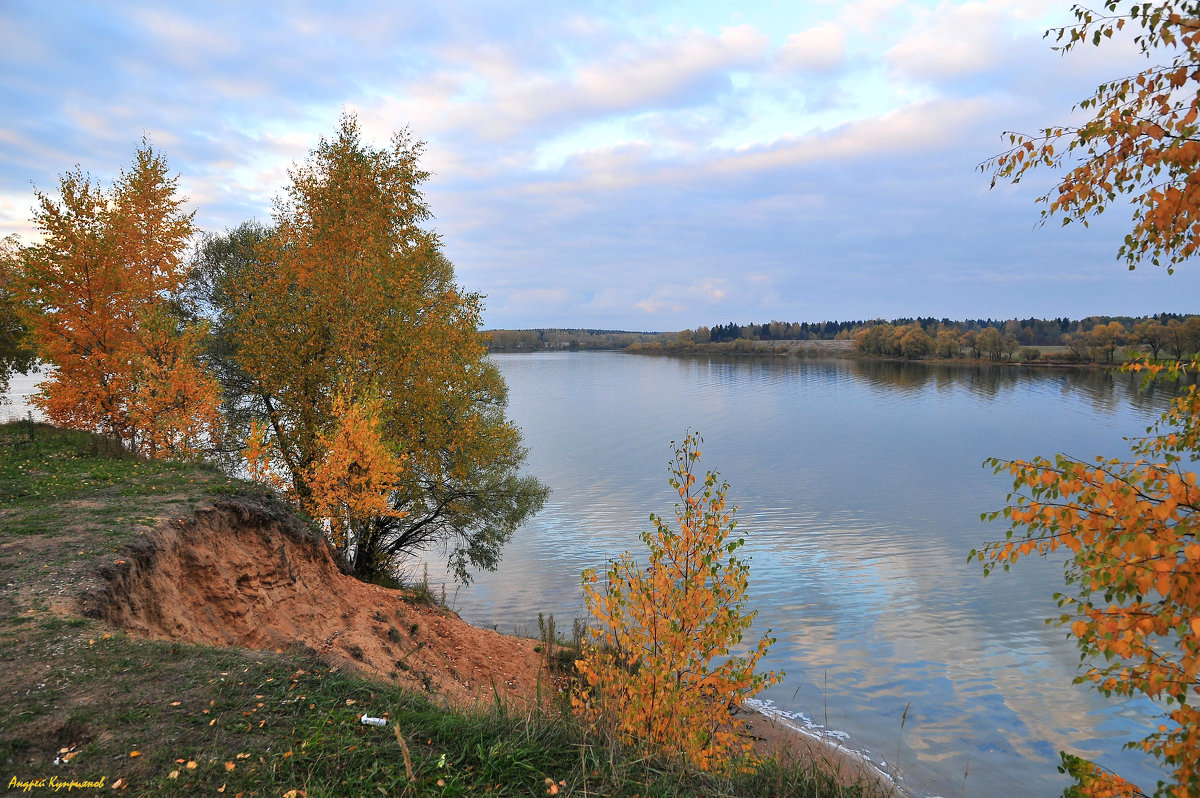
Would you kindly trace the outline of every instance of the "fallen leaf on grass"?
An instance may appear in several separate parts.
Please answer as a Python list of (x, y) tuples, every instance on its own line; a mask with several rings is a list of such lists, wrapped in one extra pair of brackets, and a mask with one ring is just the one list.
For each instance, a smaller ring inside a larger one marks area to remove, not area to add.
[(234, 762), (226, 762), (224, 765), (226, 771), (228, 772), (234, 770), (236, 766)]

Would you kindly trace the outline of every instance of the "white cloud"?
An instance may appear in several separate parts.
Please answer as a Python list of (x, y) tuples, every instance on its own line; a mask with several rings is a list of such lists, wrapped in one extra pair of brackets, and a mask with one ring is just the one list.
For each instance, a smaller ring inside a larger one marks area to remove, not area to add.
[(708, 278), (688, 285), (672, 285), (663, 287), (657, 290), (649, 297), (634, 303), (633, 307), (650, 314), (691, 312), (702, 316), (708, 308), (724, 299), (728, 293), (723, 279)]
[(160, 6), (136, 11), (134, 16), (147, 34), (161, 52), (168, 53), (184, 62), (196, 67), (213, 54), (232, 54), (240, 45), (240, 39), (230, 31), (222, 31), (218, 27), (196, 24), (196, 19), (189, 19), (169, 13)]
[(789, 35), (776, 54), (776, 61), (781, 68), (799, 71), (832, 71), (842, 66), (845, 59), (846, 38), (844, 29), (837, 23), (830, 22), (798, 33)]
[(1018, 39), (1040, 43), (1043, 25), (1035, 21), (1053, 18), (1062, 23), (1061, 16), (1050, 12), (1061, 7), (1047, 0), (971, 0), (962, 4), (944, 1), (933, 8), (920, 10), (899, 41), (885, 53), (886, 60), (899, 75), (920, 80), (936, 80), (966, 76), (999, 66), (1016, 55), (1012, 45)]
[(580, 70), (571, 82), (578, 91), (581, 104), (594, 107), (624, 109), (661, 103), (688, 89), (691, 82), (759, 62), (764, 56), (768, 41), (765, 34), (748, 25), (723, 29), (717, 37), (701, 32), (692, 32), (676, 40), (634, 46), (610, 61), (591, 65)]
[(699, 101), (708, 101), (715, 85), (727, 86), (730, 71), (764, 65), (768, 46), (768, 36), (749, 25), (726, 28), (716, 35), (694, 30), (678, 37), (629, 40), (603, 56), (560, 70), (524, 70), (515, 56), (501, 47), (453, 48), (443, 53), (455, 62), (455, 67), (483, 79), (482, 98), (455, 104), (443, 118), (448, 127), (469, 129), (486, 138), (505, 138), (527, 131), (530, 127), (558, 120), (557, 124), (573, 124), (607, 114), (633, 113)]

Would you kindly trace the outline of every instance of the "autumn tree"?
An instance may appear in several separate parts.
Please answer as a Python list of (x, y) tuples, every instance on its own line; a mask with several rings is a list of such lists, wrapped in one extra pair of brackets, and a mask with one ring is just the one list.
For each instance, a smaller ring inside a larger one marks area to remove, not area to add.
[[(1026, 555), (1065, 551), (1066, 578), (1073, 591), (1058, 598), (1065, 612), (1057, 619), (1069, 628), (1090, 667), (1082, 677), (1106, 694), (1147, 695), (1165, 707), (1158, 730), (1133, 746), (1156, 756), (1169, 768), (1170, 778), (1157, 786), (1157, 794), (1200, 795), (1200, 537), (1196, 526), (1200, 497), (1194, 465), (1200, 454), (1200, 399), (1193, 384), (1168, 410), (1151, 436), (1134, 443), (1131, 459), (1085, 462), (1062, 456), (992, 464), (1013, 476), (1015, 492), (1002, 516), (1013, 524), (1005, 539), (972, 554), (988, 569), (1009, 566)], [(1130, 269), (1144, 261), (1172, 270), (1200, 247), (1200, 16), (1196, 4), (1174, 0), (1129, 5), (1107, 0), (1101, 12), (1074, 6), (1075, 25), (1050, 31), (1065, 54), (1085, 44), (1100, 45), (1127, 27), (1135, 31), (1134, 41), (1148, 59), (1161, 60), (1135, 74), (1104, 83), (1077, 107), (1087, 118), (1077, 126), (1048, 127), (1035, 135), (1009, 134), (1012, 148), (983, 166), (994, 170), (993, 179), (1019, 180), (1028, 170), (1047, 168), (1063, 172), (1056, 186), (1042, 198), (1044, 218), (1056, 215), (1085, 223), (1121, 198), (1133, 201), (1133, 227), (1118, 250)], [(1093, 796), (1138, 795), (1137, 787), (1081, 758), (1064, 752), (1062, 768), (1077, 781), (1068, 793)], [(1132, 366), (1176, 375), (1195, 370), (1197, 362), (1170, 365), (1151, 362)]]
[(994, 361), (999, 361), (1004, 355), (1004, 338), (1001, 332), (993, 327), (986, 327), (978, 332), (974, 343), (980, 354)]
[(43, 241), (19, 251), (19, 282), (25, 321), (41, 358), (53, 367), (33, 401), (55, 425), (105, 433), (133, 449), (151, 456), (197, 455), (212, 444), (218, 420), (219, 387), (199, 358), (204, 325), (188, 319), (179, 302), (186, 273), (183, 256), (193, 234), (192, 214), (184, 212), (165, 158), (143, 143), (129, 171), (122, 171), (109, 192), (77, 170), (60, 178), (59, 201), (39, 191), (34, 220)]
[(1127, 333), (1123, 325), (1116, 321), (1112, 321), (1106, 324), (1098, 325), (1090, 331), (1090, 343), (1102, 362), (1111, 363), (1115, 361), (1117, 348), (1124, 344), (1127, 339)]
[(1133, 332), (1133, 339), (1136, 343), (1145, 344), (1150, 350), (1151, 359), (1157, 360), (1167, 340), (1167, 326), (1150, 318), (1135, 325)]
[[(1200, 397), (1194, 385), (1165, 412), (1154, 435), (1136, 442), (1130, 460), (1099, 458), (1090, 463), (1062, 455), (1025, 461), (990, 461), (997, 471), (1011, 474), (1014, 486), (1013, 504), (997, 514), (1013, 524), (1004, 541), (992, 542), (971, 556), (984, 564), (985, 573), (997, 566), (1006, 569), (1024, 556), (1064, 551), (1066, 579), (1074, 593), (1058, 595), (1064, 612), (1057, 620), (1068, 628), (1085, 656), (1104, 657), (1081, 677), (1107, 695), (1145, 694), (1167, 705), (1158, 730), (1136, 746), (1160, 758), (1172, 771), (1173, 784), (1160, 786), (1159, 793), (1193, 796), (1200, 787), (1200, 491), (1193, 468), (1200, 442)], [(1064, 754), (1089, 796), (1108, 788), (1110, 775)], [(1196, 367), (1196, 363), (1171, 367), (1175, 375)], [(1154, 372), (1166, 367), (1151, 363)]]
[(681, 445), (675, 446), (670, 482), (678, 495), (674, 527), (656, 515), (649, 516), (655, 530), (640, 534), (649, 551), (648, 565), (642, 569), (628, 552), (612, 563), (603, 578), (590, 568), (582, 576), (586, 604), (599, 625), (591, 628), (577, 667), (586, 682), (572, 697), (577, 711), (594, 723), (606, 725), (626, 744), (685, 760), (703, 769), (724, 769), (735, 757), (747, 754), (749, 744), (737, 734), (741, 722), (730, 714), (734, 707), (782, 678), (780, 673), (755, 674), (755, 669), (773, 640), (766, 632), (743, 654), (734, 654), (757, 612), (744, 610), (749, 567), (734, 555), (745, 539), (729, 539), (735, 528), (735, 508), (726, 505), (727, 482), (718, 484), (718, 475), (710, 472), (697, 481), (700, 435), (688, 434)]
[(426, 227), (431, 215), (420, 188), (429, 175), (418, 166), (423, 145), (401, 131), (385, 149), (364, 144), (355, 118), (346, 116), (332, 139), (322, 139), (306, 163), (296, 166), (270, 226), (248, 225), (205, 242), (194, 268), (194, 291), (216, 318), (210, 350), (224, 385), (230, 432), (256, 476), (281, 485), (298, 505), (327, 522), (330, 539), (349, 571), (366, 580), (388, 576), (402, 557), (435, 544), (444, 545), (452, 571), (465, 582), (472, 568), (495, 569), (503, 542), (542, 504), (548, 491), (537, 480), (518, 473), (525, 454), (518, 431), (505, 417), (506, 387), (496, 368), (487, 361), (478, 328), (481, 298), (458, 287), (437, 235)]
[(945, 359), (955, 358), (959, 356), (962, 343), (962, 337), (960, 332), (956, 329), (943, 326), (938, 330), (935, 342), (935, 349), (938, 356)]
[(979, 331), (975, 330), (967, 330), (962, 337), (962, 342), (970, 351), (972, 359), (979, 359), (982, 353), (980, 346), (979, 335)]
[(934, 350), (935, 342), (919, 325), (914, 324), (904, 328), (900, 331), (898, 345), (901, 353), (905, 358), (912, 359), (924, 358)]
[(1030, 170), (1045, 168), (1066, 172), (1056, 186), (1038, 201), (1044, 205), (1043, 219), (1060, 215), (1064, 225), (1074, 220), (1084, 222), (1108, 209), (1121, 195), (1133, 200), (1133, 227), (1117, 252), (1131, 269), (1145, 260), (1170, 270), (1195, 253), (1200, 241), (1200, 110), (1200, 20), (1195, 3), (1182, 0), (1139, 4), (1105, 0), (1102, 12), (1074, 5), (1075, 25), (1049, 30), (1064, 55), (1085, 44), (1099, 45), (1126, 28), (1140, 28), (1133, 40), (1147, 58), (1160, 55), (1165, 59), (1137, 73), (1100, 84), (1093, 95), (1076, 105), (1088, 118), (1080, 124), (1048, 127), (1036, 134), (1008, 133), (1011, 148), (982, 166), (993, 171), (993, 186), (998, 179), (1017, 181)]

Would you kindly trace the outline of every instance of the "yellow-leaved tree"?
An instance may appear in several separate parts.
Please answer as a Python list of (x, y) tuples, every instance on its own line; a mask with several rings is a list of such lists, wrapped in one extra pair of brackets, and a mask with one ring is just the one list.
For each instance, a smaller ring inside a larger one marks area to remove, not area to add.
[(205, 325), (189, 318), (182, 292), (187, 273), (182, 257), (193, 233), (192, 214), (184, 213), (165, 159), (144, 143), (129, 171), (123, 171), (109, 192), (78, 171), (61, 176), (58, 201), (40, 192), (34, 220), (43, 241), (19, 250), (17, 280), (30, 336), (42, 360), (54, 367), (33, 401), (55, 425), (104, 433), (132, 449), (151, 456), (197, 455), (212, 445), (219, 425), (219, 386), (200, 358)]
[(590, 569), (582, 574), (586, 604), (599, 626), (591, 627), (577, 667), (584, 681), (571, 698), (577, 711), (591, 722), (610, 730), (624, 743), (683, 760), (704, 769), (724, 769), (749, 751), (749, 742), (738, 734), (741, 722), (730, 713), (736, 705), (783, 678), (780, 672), (754, 673), (758, 663), (774, 640), (767, 631), (744, 654), (734, 654), (757, 612), (744, 610), (749, 568), (734, 555), (745, 539), (729, 539), (735, 527), (735, 508), (726, 506), (727, 483), (717, 483), (718, 475), (709, 472), (697, 483), (700, 436), (690, 432), (680, 446), (675, 444), (670, 483), (679, 495), (674, 526), (651, 514), (654, 530), (640, 534), (649, 551), (649, 562), (643, 570), (628, 552), (611, 564), (604, 578)]
[[(1156, 732), (1129, 745), (1159, 758), (1171, 775), (1156, 786), (1156, 795), (1200, 796), (1200, 530), (1197, 525), (1200, 497), (1194, 463), (1200, 458), (1200, 399), (1193, 384), (1176, 399), (1150, 436), (1133, 443), (1131, 458), (1085, 462), (1061, 455), (1027, 461), (991, 461), (996, 470), (1009, 472), (1014, 482), (1013, 504), (999, 513), (1013, 525), (1005, 538), (971, 554), (989, 569), (1009, 566), (1026, 555), (1066, 552), (1065, 571), (1070, 593), (1058, 597), (1064, 612), (1057, 620), (1068, 628), (1090, 666), (1080, 678), (1107, 694), (1145, 694), (1163, 706)], [(1101, 45), (1122, 31), (1131, 31), (1144, 56), (1162, 59), (1139, 72), (1100, 85), (1093, 96), (1077, 105), (1089, 118), (1079, 125), (1046, 128), (1038, 135), (1009, 134), (1012, 148), (986, 164), (998, 179), (1016, 180), (1034, 168), (1065, 169), (1056, 187), (1039, 200), (1046, 205), (1044, 215), (1085, 222), (1121, 199), (1132, 199), (1133, 227), (1118, 251), (1131, 269), (1146, 259), (1171, 271), (1200, 248), (1200, 7), (1194, 2), (1125, 3), (1106, 0), (1102, 12), (1075, 5), (1075, 25), (1051, 31), (1065, 53), (1085, 44)], [(1135, 785), (1081, 757), (1063, 751), (1063, 769), (1075, 779), (1067, 794), (1093, 796), (1142, 795)], [(1153, 376), (1194, 374), (1198, 364), (1182, 349), (1175, 364), (1147, 361), (1131, 366)]]
[(332, 139), (322, 139), (306, 163), (296, 166), (270, 226), (247, 225), (203, 243), (193, 268), (192, 292), (215, 320), (209, 353), (223, 384), (231, 456), (244, 456), (254, 476), (283, 488), (297, 504), (329, 524), (329, 538), (348, 570), (363, 579), (387, 578), (404, 556), (434, 545), (444, 546), (454, 575), (466, 582), (471, 568), (495, 568), (504, 542), (544, 501), (547, 491), (536, 479), (518, 474), (525, 454), (518, 431), (505, 417), (506, 387), (496, 367), (487, 361), (479, 333), (480, 297), (458, 287), (438, 236), (426, 226), (431, 215), (420, 189), (428, 175), (418, 164), (423, 145), (402, 131), (383, 149), (363, 143), (355, 117), (345, 116)]

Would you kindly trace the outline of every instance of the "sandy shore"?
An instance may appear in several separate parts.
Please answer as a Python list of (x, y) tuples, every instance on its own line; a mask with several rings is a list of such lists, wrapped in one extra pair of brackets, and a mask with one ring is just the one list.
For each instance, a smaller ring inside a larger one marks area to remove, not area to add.
[(816, 762), (824, 763), (842, 785), (849, 786), (871, 783), (878, 784), (880, 788), (879, 794), (906, 798), (909, 794), (904, 789), (898, 777), (890, 772), (886, 762), (874, 758), (867, 752), (854, 749), (846, 744), (848, 736), (816, 726), (767, 702), (749, 701), (743, 718), (747, 725), (747, 730), (755, 739), (757, 750), (766, 755), (777, 755), (785, 761)]

